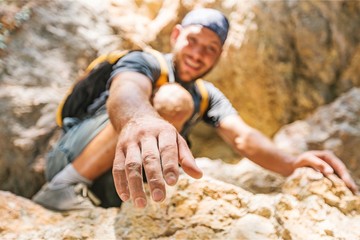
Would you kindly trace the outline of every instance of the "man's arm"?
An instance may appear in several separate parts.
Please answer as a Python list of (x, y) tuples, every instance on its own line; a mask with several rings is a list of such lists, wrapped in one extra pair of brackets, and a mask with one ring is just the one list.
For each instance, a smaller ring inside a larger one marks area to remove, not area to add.
[(335, 172), (353, 192), (357, 192), (357, 187), (342, 161), (335, 156), (331, 151), (308, 151), (296, 157), (287, 154), (277, 149), (271, 140), (255, 129), (247, 125), (239, 116), (232, 115), (221, 120), (218, 128), (218, 132), (221, 137), (235, 149), (238, 153), (265, 168), (286, 176), (290, 175), (296, 168), (308, 166), (313, 168), (327, 175)]
[(150, 100), (152, 89), (151, 81), (144, 75), (133, 72), (124, 72), (116, 75), (111, 83), (109, 98), (107, 102), (107, 107), (110, 120), (114, 128), (119, 134), (113, 166), (113, 173), (116, 190), (122, 200), (126, 201), (131, 198), (137, 207), (146, 207), (146, 197), (143, 188), (142, 166), (144, 168), (150, 189), (152, 198), (156, 201), (162, 201), (165, 197), (165, 182), (170, 185), (174, 185), (177, 181), (179, 174), (178, 164), (182, 165), (185, 172), (191, 176), (199, 179), (202, 175), (201, 170), (195, 165), (195, 161), (185, 141), (171, 124), (161, 118), (151, 105)]

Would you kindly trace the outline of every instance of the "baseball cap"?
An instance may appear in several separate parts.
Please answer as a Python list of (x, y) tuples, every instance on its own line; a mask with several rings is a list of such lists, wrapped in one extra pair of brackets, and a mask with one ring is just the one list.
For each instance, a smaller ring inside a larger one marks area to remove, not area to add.
[(220, 39), (223, 45), (227, 37), (229, 28), (229, 24), (228, 20), (224, 14), (217, 10), (209, 8), (200, 8), (191, 11), (185, 16), (181, 23), (182, 26), (185, 27), (191, 25), (201, 25), (211, 30), (215, 33), (217, 34)]

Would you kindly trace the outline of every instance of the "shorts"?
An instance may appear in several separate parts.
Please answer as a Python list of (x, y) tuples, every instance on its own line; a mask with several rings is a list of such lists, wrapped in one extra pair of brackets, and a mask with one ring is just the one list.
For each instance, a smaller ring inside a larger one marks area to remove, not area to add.
[[(64, 119), (64, 123), (65, 122), (71, 123), (68, 125), (72, 125), (61, 137), (53, 148), (47, 156), (45, 172), (46, 180), (49, 181), (59, 172), (67, 165), (73, 161), (83, 150), (89, 143), (107, 124), (109, 120), (106, 110), (97, 113), (91, 117), (81, 121), (77, 121), (77, 119), (72, 118)], [(75, 125), (74, 122), (79, 122)]]

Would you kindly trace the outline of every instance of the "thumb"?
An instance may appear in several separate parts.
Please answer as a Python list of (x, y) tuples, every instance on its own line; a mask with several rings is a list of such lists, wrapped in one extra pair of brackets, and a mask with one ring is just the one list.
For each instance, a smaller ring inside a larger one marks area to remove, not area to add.
[(197, 179), (202, 178), (203, 174), (201, 170), (196, 164), (195, 160), (186, 142), (183, 138), (183, 137), (178, 134), (179, 157), (179, 162), (185, 173), (192, 177)]

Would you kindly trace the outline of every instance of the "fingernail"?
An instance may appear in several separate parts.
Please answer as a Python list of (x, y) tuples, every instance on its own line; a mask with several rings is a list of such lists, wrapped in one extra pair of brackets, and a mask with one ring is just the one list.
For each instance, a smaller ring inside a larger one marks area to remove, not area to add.
[(135, 206), (139, 208), (144, 208), (146, 205), (146, 200), (144, 198), (138, 197), (140, 198), (136, 198), (134, 202), (135, 202)]
[(162, 192), (160, 189), (155, 189), (152, 194), (152, 197), (154, 201), (159, 201), (163, 200), (164, 196), (163, 190)]
[(120, 195), (121, 200), (125, 202), (126, 201), (129, 199), (129, 195), (124, 193)]
[(325, 170), (325, 174), (333, 174), (334, 172), (335, 171), (331, 168), (326, 168)]
[(166, 176), (166, 180), (167, 184), (172, 185), (176, 184), (177, 179), (174, 173), (168, 173)]

